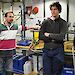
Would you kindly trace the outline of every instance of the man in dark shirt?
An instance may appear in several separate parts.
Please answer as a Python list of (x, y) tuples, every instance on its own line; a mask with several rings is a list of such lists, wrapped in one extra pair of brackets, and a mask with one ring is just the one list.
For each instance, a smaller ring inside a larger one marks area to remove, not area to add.
[(48, 19), (43, 21), (40, 31), (40, 35), (39, 39), (43, 40), (44, 42), (43, 57), (43, 75), (61, 75), (61, 72), (63, 68), (64, 58), (64, 40), (67, 29), (67, 22), (61, 18), (59, 14), (61, 12), (61, 8), (62, 9), (60, 4), (58, 3), (60, 2), (56, 2), (52, 4), (51, 3), (50, 8), (52, 16)]

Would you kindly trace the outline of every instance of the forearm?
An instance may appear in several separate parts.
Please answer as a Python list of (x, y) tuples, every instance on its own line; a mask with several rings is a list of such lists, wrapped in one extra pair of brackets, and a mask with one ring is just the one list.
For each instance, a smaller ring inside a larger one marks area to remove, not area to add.
[(51, 39), (59, 41), (60, 39), (60, 41), (64, 39), (65, 35), (64, 33), (57, 34), (51, 33), (49, 33), (49, 38), (51, 38)]

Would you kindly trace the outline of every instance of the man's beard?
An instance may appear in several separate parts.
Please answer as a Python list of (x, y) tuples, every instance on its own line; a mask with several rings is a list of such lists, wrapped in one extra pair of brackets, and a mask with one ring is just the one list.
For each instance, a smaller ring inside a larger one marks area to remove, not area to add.
[(8, 22), (8, 24), (11, 24), (13, 22)]

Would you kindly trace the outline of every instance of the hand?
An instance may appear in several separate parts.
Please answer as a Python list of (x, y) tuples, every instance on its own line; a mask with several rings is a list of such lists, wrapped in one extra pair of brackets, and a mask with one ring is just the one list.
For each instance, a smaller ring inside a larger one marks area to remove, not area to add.
[(47, 37), (49, 37), (49, 33), (48, 34), (47, 32), (43, 34)]
[(32, 25), (32, 28), (35, 29), (40, 29), (42, 27), (38, 25)]

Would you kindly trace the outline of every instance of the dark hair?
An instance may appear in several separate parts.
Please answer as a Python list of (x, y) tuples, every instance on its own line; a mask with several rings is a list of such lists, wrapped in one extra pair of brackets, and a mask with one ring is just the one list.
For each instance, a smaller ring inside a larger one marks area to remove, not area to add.
[(50, 5), (50, 11), (52, 7), (56, 6), (59, 11), (59, 14), (61, 12), (62, 8), (59, 2), (54, 2), (54, 3)]
[(11, 11), (5, 13), (5, 17), (7, 17), (8, 13), (10, 13), (15, 14)]

